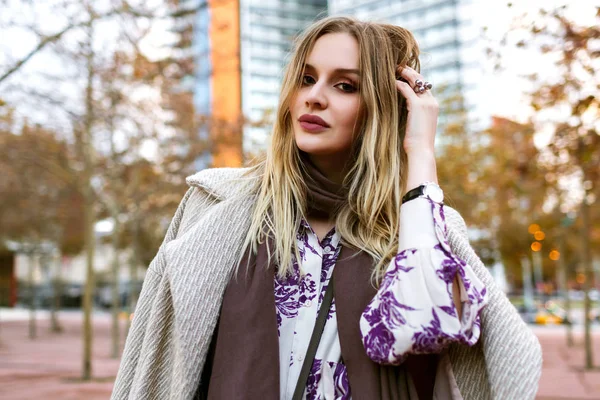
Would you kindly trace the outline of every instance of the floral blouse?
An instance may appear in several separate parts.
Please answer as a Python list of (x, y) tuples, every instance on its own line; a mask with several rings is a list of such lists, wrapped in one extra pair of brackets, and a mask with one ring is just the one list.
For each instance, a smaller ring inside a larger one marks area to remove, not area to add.
[[(443, 206), (421, 198), (402, 204), (400, 224), (399, 251), (388, 267), (377, 294), (363, 312), (360, 323), (363, 344), (369, 358), (381, 364), (400, 365), (410, 353), (441, 353), (452, 341), (474, 346), (480, 335), (479, 313), (487, 301), (486, 290), (483, 284), (474, 274), (470, 266), (453, 254), (447, 240)], [(280, 399), (288, 399), (292, 397), (320, 306), (341, 249), (340, 238), (334, 227), (321, 241), (306, 221), (302, 221), (296, 239), (303, 272), (301, 277), (299, 262), (293, 258), (293, 273), (284, 279), (275, 276), (275, 299), (279, 338), (280, 370)], [(335, 313), (336, 308), (334, 299), (308, 379), (305, 398), (311, 400), (352, 399), (346, 368), (342, 361)], [(460, 321), (452, 298), (452, 284), (457, 273), (459, 277), (462, 307), (462, 317)], [(451, 371), (448, 362), (441, 362), (445, 367), (437, 371)], [(454, 382), (452, 377), (444, 376), (444, 382)], [(455, 382), (450, 392), (458, 393)]]

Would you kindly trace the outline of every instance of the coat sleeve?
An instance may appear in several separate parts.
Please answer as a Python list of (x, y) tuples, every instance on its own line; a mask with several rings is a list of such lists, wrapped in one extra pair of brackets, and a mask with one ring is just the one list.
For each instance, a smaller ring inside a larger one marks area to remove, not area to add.
[[(481, 313), (481, 340), (487, 378), (492, 399), (535, 399), (542, 368), (542, 353), (539, 341), (522, 319), (503, 291), (498, 288), (492, 276), (469, 244), (466, 225), (460, 214), (451, 208), (447, 208), (446, 218), (448, 223), (448, 240), (454, 252), (471, 266), (474, 272), (487, 288), (489, 299), (488, 303)], [(481, 393), (470, 393), (472, 388), (462, 386), (458, 376), (472, 376), (472, 372), (477, 366), (468, 362), (457, 362), (452, 366), (458, 381), (461, 392), (465, 398), (480, 398)], [(454, 349), (454, 358), (462, 360), (476, 360), (476, 357), (464, 357), (472, 350), (463, 346), (458, 346)]]
[[(196, 201), (196, 198), (203, 197), (197, 188), (189, 188), (179, 205), (177, 211), (172, 219), (162, 244), (147, 271), (129, 332), (126, 341), (119, 369), (113, 389), (111, 400), (121, 400), (140, 397), (131, 392), (133, 384), (140, 373), (140, 369), (144, 368), (142, 359), (146, 356), (144, 348), (150, 347), (146, 342), (154, 340), (146, 334), (149, 329), (155, 309), (163, 303), (161, 297), (169, 296), (164, 286), (168, 283), (163, 278), (163, 273), (165, 266), (165, 249), (167, 244), (177, 237), (181, 229), (182, 221), (188, 218), (186, 211), (189, 207), (197, 212), (198, 204), (206, 202), (206, 199)], [(187, 204), (192, 203), (191, 207)]]

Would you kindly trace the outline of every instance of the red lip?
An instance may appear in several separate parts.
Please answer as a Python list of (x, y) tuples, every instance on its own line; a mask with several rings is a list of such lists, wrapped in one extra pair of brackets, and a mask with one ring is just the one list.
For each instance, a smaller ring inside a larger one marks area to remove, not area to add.
[(322, 127), (328, 128), (330, 126), (323, 119), (315, 115), (305, 114), (301, 116), (300, 116), (298, 120), (300, 122), (304, 122), (310, 124), (323, 126)]
[(298, 120), (301, 127), (304, 131), (315, 134), (320, 133), (328, 129), (329, 125), (322, 119), (319, 116), (306, 114), (301, 116)]

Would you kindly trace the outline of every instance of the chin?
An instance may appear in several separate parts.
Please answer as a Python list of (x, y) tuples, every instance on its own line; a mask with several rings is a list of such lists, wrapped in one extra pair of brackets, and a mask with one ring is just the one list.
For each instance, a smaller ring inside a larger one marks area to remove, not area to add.
[(329, 141), (315, 134), (308, 134), (303, 132), (296, 135), (295, 140), (298, 149), (310, 155), (316, 155), (320, 156), (335, 153), (335, 149), (333, 149)]

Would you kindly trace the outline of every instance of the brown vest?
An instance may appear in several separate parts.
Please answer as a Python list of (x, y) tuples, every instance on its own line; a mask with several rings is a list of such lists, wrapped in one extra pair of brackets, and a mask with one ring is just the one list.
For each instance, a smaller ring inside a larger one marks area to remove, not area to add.
[[(236, 277), (231, 280), (225, 292), (219, 321), (202, 376), (197, 398), (213, 400), (230, 399), (279, 400), (279, 348), (274, 293), (274, 283), (275, 265), (267, 265), (266, 246), (262, 245), (255, 256), (243, 259)], [(362, 312), (377, 292), (370, 283), (372, 259), (364, 253), (342, 247), (333, 274), (335, 286), (334, 294), (339, 337), (343, 361), (346, 366), (353, 400), (405, 400), (405, 390), (401, 385), (400, 375), (407, 369), (411, 376), (421, 400), (432, 398), (438, 355), (427, 355), (411, 356), (401, 367), (383, 366), (374, 362), (367, 356), (362, 344), (359, 323)]]

